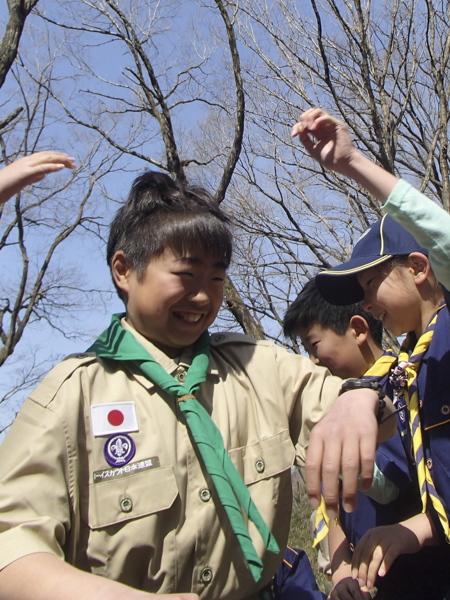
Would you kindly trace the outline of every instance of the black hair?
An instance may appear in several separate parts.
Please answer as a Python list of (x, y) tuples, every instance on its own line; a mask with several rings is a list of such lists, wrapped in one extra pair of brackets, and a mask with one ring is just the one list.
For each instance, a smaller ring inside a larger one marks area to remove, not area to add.
[[(232, 251), (232, 236), (229, 219), (214, 200), (211, 194), (202, 187), (173, 180), (169, 175), (155, 171), (147, 171), (133, 182), (128, 198), (117, 212), (111, 224), (107, 248), (107, 263), (111, 268), (111, 261), (115, 253), (120, 249), (136, 271), (137, 278), (141, 278), (150, 257), (160, 255), (167, 247), (182, 255), (188, 251), (211, 255), (224, 263), (227, 268), (230, 264)], [(116, 287), (119, 295), (123, 299), (121, 290)]]
[(362, 308), (362, 302), (349, 305), (341, 306), (331, 304), (323, 298), (317, 289), (314, 278), (307, 282), (298, 296), (287, 309), (283, 322), (283, 331), (286, 338), (290, 338), (294, 343), (298, 339), (298, 327), (307, 327), (315, 323), (332, 330), (339, 335), (344, 335), (348, 328), (352, 317), (356, 315), (362, 316), (367, 322), (371, 334), (375, 342), (381, 346), (383, 327), (381, 321), (377, 320), (373, 315)]

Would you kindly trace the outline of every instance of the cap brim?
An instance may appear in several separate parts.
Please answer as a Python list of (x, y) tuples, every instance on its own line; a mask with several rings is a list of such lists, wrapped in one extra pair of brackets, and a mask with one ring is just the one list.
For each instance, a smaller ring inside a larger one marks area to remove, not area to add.
[(389, 255), (385, 255), (374, 257), (359, 257), (337, 266), (329, 270), (318, 273), (315, 278), (316, 286), (320, 294), (331, 304), (342, 306), (356, 303), (364, 300), (364, 292), (357, 278), (358, 273), (389, 260), (393, 256)]

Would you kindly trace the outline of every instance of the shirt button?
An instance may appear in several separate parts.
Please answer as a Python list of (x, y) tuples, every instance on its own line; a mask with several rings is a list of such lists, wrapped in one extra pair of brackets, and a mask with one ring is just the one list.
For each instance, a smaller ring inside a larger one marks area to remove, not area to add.
[(265, 468), (265, 464), (263, 460), (261, 459), (260, 459), (256, 461), (255, 466), (258, 473), (260, 473), (264, 472)]
[(442, 405), (440, 410), (441, 412), (444, 416), (448, 416), (450, 413), (450, 406), (446, 404), (445, 404), (443, 405)]
[(211, 493), (209, 489), (208, 489), (205, 488), (200, 490), (200, 497), (203, 502), (208, 502), (211, 498)]
[(431, 470), (433, 466), (433, 463), (431, 458), (428, 458), (426, 462), (428, 469)]
[(176, 378), (180, 383), (184, 383), (186, 378), (186, 373), (184, 372), (179, 372), (176, 376)]
[(221, 341), (225, 339), (225, 336), (221, 334), (214, 336), (214, 341)]
[(131, 499), (127, 497), (121, 499), (120, 504), (121, 511), (127, 513), (131, 511), (133, 507), (133, 504)]
[(211, 568), (207, 567), (206, 567), (202, 569), (201, 576), (200, 575), (202, 583), (208, 584), (212, 581), (213, 575)]

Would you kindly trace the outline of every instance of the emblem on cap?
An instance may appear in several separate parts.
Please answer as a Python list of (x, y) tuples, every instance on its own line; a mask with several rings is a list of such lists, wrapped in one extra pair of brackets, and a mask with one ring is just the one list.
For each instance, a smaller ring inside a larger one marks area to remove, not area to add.
[(125, 434), (116, 434), (110, 436), (107, 440), (104, 447), (104, 456), (109, 465), (115, 467), (127, 464), (134, 457), (135, 451), (135, 446), (134, 442), (130, 436)]

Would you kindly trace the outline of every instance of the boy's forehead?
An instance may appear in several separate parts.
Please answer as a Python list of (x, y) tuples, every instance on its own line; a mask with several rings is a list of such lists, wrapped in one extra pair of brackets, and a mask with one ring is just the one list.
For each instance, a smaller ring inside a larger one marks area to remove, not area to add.
[[(370, 267), (367, 269), (363, 270), (356, 274), (356, 279), (357, 277), (358, 282), (362, 282), (366, 281), (375, 274), (376, 274), (382, 271), (382, 267), (378, 265), (376, 266)], [(383, 262), (384, 268), (386, 268), (386, 266)]]
[(297, 329), (299, 337), (302, 341), (307, 341), (313, 336), (319, 333), (325, 329), (318, 321), (314, 321), (307, 324), (303, 324), (299, 325)]
[(174, 262), (177, 263), (187, 264), (197, 266), (211, 266), (226, 269), (226, 264), (224, 260), (217, 257), (212, 254), (201, 255), (194, 252), (194, 253), (187, 252), (180, 255), (174, 253)]

